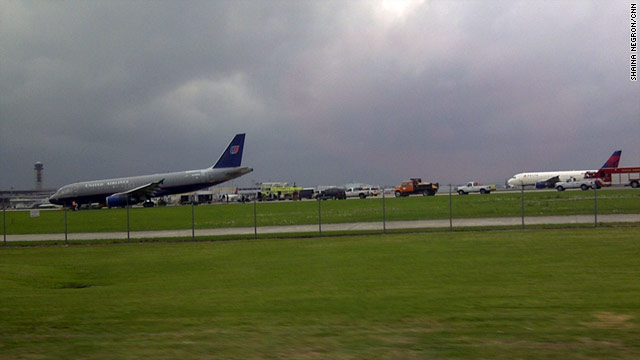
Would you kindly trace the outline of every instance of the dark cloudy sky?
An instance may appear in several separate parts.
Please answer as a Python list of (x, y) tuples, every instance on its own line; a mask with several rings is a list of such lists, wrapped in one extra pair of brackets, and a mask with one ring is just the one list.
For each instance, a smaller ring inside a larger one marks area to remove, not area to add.
[(75, 181), (202, 168), (212, 165), (235, 133), (247, 132), (244, 164), (256, 169), (237, 185), (258, 181), (288, 181), (307, 186), (357, 181), (388, 185), (416, 176), (443, 183), (460, 183), (470, 180), (501, 183), (515, 173), (525, 171), (598, 168), (615, 149), (623, 149), (621, 165), (640, 166), (640, 84), (630, 81), (630, 1), (290, 1), (24, 1), (0, 0), (0, 188), (32, 189), (34, 161), (44, 162), (46, 188), (54, 188)]

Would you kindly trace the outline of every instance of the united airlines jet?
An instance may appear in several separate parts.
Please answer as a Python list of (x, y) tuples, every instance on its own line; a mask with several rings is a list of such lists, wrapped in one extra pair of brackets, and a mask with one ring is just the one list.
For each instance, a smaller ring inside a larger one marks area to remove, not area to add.
[(109, 179), (74, 183), (62, 187), (48, 199), (51, 203), (68, 207), (77, 207), (83, 204), (99, 203), (110, 207), (125, 206), (147, 201), (154, 197), (190, 192), (213, 186), (241, 176), (253, 171), (252, 167), (241, 167), (245, 134), (237, 134), (214, 165), (206, 169)]
[[(536, 188), (554, 188), (555, 184), (560, 181), (565, 181), (570, 178), (584, 179), (587, 173), (594, 173), (599, 170), (572, 170), (570, 171), (533, 172), (521, 173), (517, 174), (510, 178), (507, 182), (510, 186), (531, 186), (535, 185)], [(621, 150), (619, 150), (614, 152), (601, 168), (617, 168), (621, 157)]]

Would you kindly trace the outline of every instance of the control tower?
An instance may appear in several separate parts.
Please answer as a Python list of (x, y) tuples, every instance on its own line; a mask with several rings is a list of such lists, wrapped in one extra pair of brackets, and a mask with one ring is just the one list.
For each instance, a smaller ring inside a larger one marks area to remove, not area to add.
[(40, 162), (36, 162), (34, 165), (34, 182), (35, 190), (40, 192), (43, 188), (43, 179), (42, 175), (43, 171), (43, 164)]

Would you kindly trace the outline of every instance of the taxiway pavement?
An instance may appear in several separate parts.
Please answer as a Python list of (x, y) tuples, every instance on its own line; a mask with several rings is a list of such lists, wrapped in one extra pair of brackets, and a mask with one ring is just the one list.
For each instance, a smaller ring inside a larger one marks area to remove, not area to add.
[[(377, 222), (367, 222), (326, 224), (275, 226), (245, 227), (205, 229), (195, 229), (193, 234), (197, 237), (235, 235), (274, 234), (283, 233), (311, 233), (345, 231), (362, 231), (407, 229), (446, 228), (453, 226), (454, 228), (479, 227), (521, 226), (523, 222), (522, 217), (505, 217), (501, 218), (452, 219), (451, 224), (449, 219), (437, 220), (397, 221)], [(192, 229), (182, 229), (180, 230), (167, 230), (147, 231), (115, 232), (67, 233), (67, 240), (73, 241), (84, 240), (148, 239), (153, 238), (183, 238), (192, 237)], [(569, 216), (550, 216), (524, 217), (524, 225), (567, 224), (596, 224), (596, 218), (592, 215), (573, 215)], [(65, 241), (65, 233), (55, 233), (53, 234), (36, 234), (6, 235), (6, 241)], [(616, 214), (614, 215), (597, 215), (597, 223), (640, 223), (640, 214)]]

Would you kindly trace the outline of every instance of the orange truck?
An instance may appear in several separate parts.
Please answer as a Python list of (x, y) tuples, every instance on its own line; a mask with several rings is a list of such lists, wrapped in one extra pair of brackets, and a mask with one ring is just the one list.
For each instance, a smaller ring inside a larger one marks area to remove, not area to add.
[(435, 195), (439, 188), (439, 183), (424, 182), (419, 178), (412, 178), (407, 181), (403, 181), (400, 186), (396, 186), (394, 191), (395, 197), (404, 197), (408, 196), (412, 194), (421, 194), (425, 196), (431, 196)]

